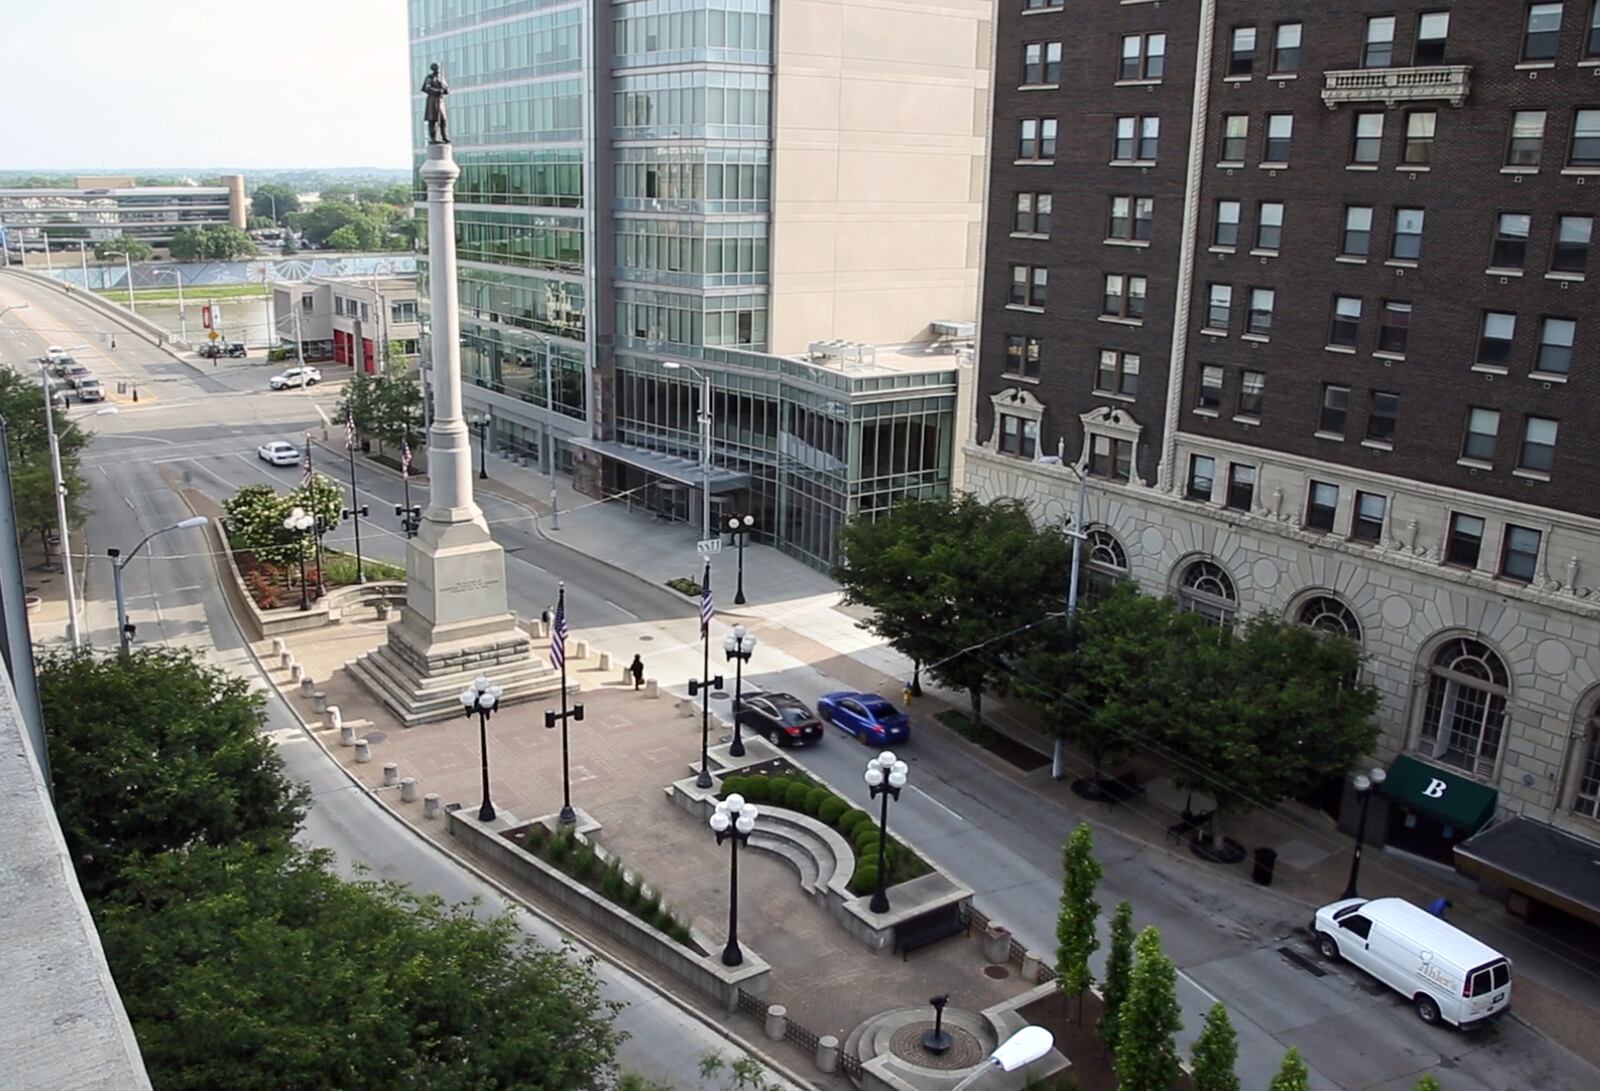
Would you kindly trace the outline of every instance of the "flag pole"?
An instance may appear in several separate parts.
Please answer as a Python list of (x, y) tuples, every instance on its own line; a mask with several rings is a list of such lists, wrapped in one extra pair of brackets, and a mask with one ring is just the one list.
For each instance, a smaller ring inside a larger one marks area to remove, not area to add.
[(559, 669), (561, 677), (560, 690), (561, 712), (547, 711), (545, 715), (545, 727), (552, 730), (559, 718), (562, 734), (563, 805), (559, 815), (559, 825), (570, 826), (576, 823), (576, 813), (571, 804), (568, 720), (581, 722), (584, 718), (583, 704), (573, 705), (569, 711), (568, 701), (565, 646), (568, 633), (565, 610), (565, 589), (563, 581), (559, 586), (557, 608), (552, 622), (550, 655), (553, 666)]
[(408, 538), (412, 536), (411, 527), (411, 506), (409, 496), (409, 475), (411, 459), (408, 436), (403, 436), (402, 464), (403, 500), (405, 513), (405, 525)]
[(364, 573), (361, 549), (360, 528), (361, 508), (357, 486), (355, 456), (355, 428), (352, 415), (347, 416), (346, 443), (349, 460), (350, 482), (352, 502), (350, 506), (354, 527), (354, 543), (358, 584), (364, 583)]
[(318, 581), (318, 597), (326, 596), (323, 537), (326, 521), (317, 508), (315, 493), (315, 474), (313, 462), (311, 433), (307, 432), (304, 437), (305, 447), (305, 475), (304, 486), (314, 522), (316, 562)]

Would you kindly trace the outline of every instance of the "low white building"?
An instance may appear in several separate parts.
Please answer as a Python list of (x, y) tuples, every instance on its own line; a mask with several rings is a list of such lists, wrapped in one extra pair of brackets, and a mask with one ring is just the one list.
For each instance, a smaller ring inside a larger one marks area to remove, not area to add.
[(374, 374), (392, 367), (415, 368), (418, 357), (419, 326), (415, 276), (339, 277), (323, 276), (274, 286), (277, 333), (280, 343), (299, 346), (305, 359), (354, 366), (358, 360), (365, 371)]

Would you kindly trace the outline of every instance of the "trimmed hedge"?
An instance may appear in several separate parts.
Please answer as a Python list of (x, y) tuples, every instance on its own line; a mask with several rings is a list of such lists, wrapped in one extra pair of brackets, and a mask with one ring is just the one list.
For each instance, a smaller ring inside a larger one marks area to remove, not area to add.
[(832, 793), (825, 788), (817, 787), (810, 790), (804, 802), (804, 808), (807, 815), (817, 816), (823, 803), (830, 799), (834, 798)]
[(826, 825), (837, 828), (841, 818), (847, 811), (847, 803), (835, 796), (831, 796), (822, 802), (817, 811), (816, 817)]
[(858, 865), (848, 885), (850, 892), (858, 896), (870, 893), (875, 889), (878, 876), (878, 870), (875, 862), (863, 862)]
[(861, 809), (857, 808), (848, 810), (837, 820), (836, 827), (848, 840), (863, 823), (870, 823), (872, 819), (869, 813)]
[(806, 802), (812, 790), (809, 786), (800, 782), (792, 782), (787, 789), (785, 795), (785, 802), (789, 808), (804, 812)]

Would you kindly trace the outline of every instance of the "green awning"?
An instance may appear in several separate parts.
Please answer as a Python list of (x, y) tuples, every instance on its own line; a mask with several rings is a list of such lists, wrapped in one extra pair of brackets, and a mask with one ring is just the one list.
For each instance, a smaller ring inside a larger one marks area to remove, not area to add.
[(1407, 807), (1430, 815), (1458, 828), (1463, 836), (1474, 833), (1493, 816), (1497, 797), (1497, 790), (1408, 756), (1399, 756), (1390, 767), (1382, 787), (1384, 794)]

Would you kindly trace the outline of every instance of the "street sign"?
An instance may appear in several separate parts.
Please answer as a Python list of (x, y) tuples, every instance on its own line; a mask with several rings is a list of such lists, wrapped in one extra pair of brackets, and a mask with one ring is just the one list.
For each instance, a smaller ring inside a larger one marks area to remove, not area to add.
[(722, 546), (722, 542), (719, 536), (716, 538), (701, 540), (696, 543), (697, 554), (708, 556), (720, 553)]
[(220, 332), (214, 329), (213, 329), (208, 332), (208, 339), (214, 342), (215, 341), (220, 340), (221, 336)]

